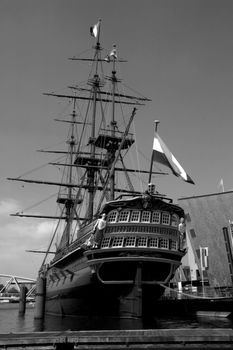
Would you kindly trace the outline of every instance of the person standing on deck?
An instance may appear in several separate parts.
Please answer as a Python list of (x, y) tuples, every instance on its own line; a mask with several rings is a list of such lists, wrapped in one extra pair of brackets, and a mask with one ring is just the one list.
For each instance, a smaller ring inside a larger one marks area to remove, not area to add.
[(101, 217), (96, 222), (93, 228), (93, 232), (95, 239), (95, 241), (94, 248), (98, 248), (100, 245), (102, 239), (103, 231), (106, 226), (106, 215), (104, 212)]
[(180, 249), (185, 249), (186, 247), (186, 226), (184, 218), (182, 217), (180, 220), (180, 222), (178, 226), (178, 229), (180, 233)]

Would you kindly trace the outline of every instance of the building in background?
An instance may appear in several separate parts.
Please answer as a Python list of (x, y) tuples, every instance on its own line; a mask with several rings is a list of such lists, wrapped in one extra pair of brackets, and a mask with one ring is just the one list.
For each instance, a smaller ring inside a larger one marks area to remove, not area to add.
[(233, 191), (224, 192), (178, 199), (180, 206), (184, 209), (186, 217), (187, 241), (188, 251), (182, 261), (182, 267), (186, 280), (197, 281), (195, 280), (203, 281), (213, 287), (229, 287), (233, 285), (233, 206)]

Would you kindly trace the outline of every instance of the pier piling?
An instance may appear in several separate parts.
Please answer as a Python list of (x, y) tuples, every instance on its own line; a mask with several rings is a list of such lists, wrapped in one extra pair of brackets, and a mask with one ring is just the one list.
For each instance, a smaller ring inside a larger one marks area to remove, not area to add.
[(26, 306), (26, 294), (27, 290), (25, 286), (23, 286), (20, 288), (20, 292), (19, 309), (19, 315), (22, 316), (25, 314)]
[(34, 318), (37, 319), (42, 319), (44, 318), (45, 306), (46, 288), (46, 278), (42, 277), (39, 276), (37, 280), (36, 292), (35, 311)]

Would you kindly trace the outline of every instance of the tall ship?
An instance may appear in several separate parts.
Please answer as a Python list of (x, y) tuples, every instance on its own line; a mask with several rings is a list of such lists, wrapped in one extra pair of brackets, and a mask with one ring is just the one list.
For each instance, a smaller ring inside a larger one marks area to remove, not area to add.
[[(9, 178), (13, 180), (58, 186), (57, 204), (61, 213), (56, 217), (50, 215), (38, 216), (57, 220), (56, 228), (43, 260), (39, 273), (38, 281), (40, 282), (38, 294), (42, 298), (41, 302), (46, 314), (62, 316), (87, 316), (100, 315), (124, 318), (140, 318), (153, 311), (153, 303), (164, 293), (164, 287), (173, 277), (185, 253), (184, 241), (184, 211), (169, 198), (158, 192), (153, 183), (154, 176), (159, 173), (153, 170), (154, 162), (165, 165), (177, 176), (188, 182), (193, 182), (158, 135), (156, 120), (153, 146), (149, 153), (150, 158), (148, 168), (138, 169), (129, 166), (128, 160), (136, 145), (132, 125), (137, 109), (150, 100), (144, 97), (126, 93), (121, 89), (122, 79), (118, 77), (117, 68), (124, 60), (119, 58), (116, 45), (106, 54), (100, 43), (101, 20), (91, 28), (93, 51), (91, 57), (74, 57), (70, 60), (79, 60), (92, 67), (87, 82), (71, 86), (67, 94), (48, 93), (44, 95), (53, 96), (69, 102), (72, 107), (72, 111), (68, 118), (58, 120), (69, 126), (69, 131), (66, 150), (49, 151), (64, 158), (60, 161), (51, 163), (65, 170), (60, 182), (19, 178)], [(37, 216), (16, 212), (17, 216)], [(55, 245), (56, 237), (60, 235), (59, 243)], [(110, 73), (104, 73), (104, 68), (110, 69)]]

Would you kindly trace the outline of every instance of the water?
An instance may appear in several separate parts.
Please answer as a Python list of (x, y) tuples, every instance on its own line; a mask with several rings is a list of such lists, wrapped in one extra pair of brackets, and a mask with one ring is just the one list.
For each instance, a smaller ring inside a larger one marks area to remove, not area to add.
[(46, 317), (42, 322), (34, 319), (34, 308), (28, 304), (24, 317), (18, 315), (18, 304), (0, 304), (0, 333), (6, 333), (44, 331), (86, 330), (135, 329), (163, 329), (186, 328), (233, 328), (233, 320), (227, 318), (217, 317), (204, 317), (190, 316), (184, 317), (172, 316), (156, 317), (151, 320), (144, 321), (132, 320), (101, 319), (93, 318), (94, 319), (74, 318)]

